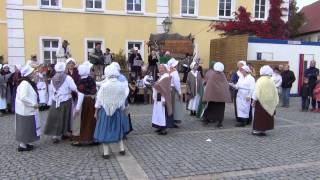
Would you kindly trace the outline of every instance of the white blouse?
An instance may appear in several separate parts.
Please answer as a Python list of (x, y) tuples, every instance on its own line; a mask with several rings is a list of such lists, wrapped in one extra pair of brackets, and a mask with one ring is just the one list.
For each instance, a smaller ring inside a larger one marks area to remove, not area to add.
[(171, 73), (170, 76), (172, 77), (171, 80), (171, 87), (174, 87), (177, 92), (181, 95), (181, 88), (180, 77), (178, 71), (175, 71)]
[(18, 87), (17, 88), (16, 98), (15, 103), (15, 110), (17, 114), (24, 116), (29, 116), (34, 115), (36, 114), (38, 110), (34, 107), (38, 104), (37, 101), (37, 94), (31, 85), (26, 81), (22, 81)]
[[(56, 103), (56, 104), (57, 109), (60, 105), (60, 103), (67, 101), (70, 99), (71, 99), (72, 95), (71, 96), (72, 91), (77, 92), (79, 97), (83, 96), (83, 94), (78, 92), (77, 87), (73, 79), (68, 75), (65, 80), (61, 86), (57, 91), (52, 84), (52, 80), (49, 86), (49, 100), (48, 104), (51, 105), (52, 105), (52, 101), (55, 101)], [(80, 109), (82, 102), (78, 101), (76, 106), (76, 110), (80, 110)]]

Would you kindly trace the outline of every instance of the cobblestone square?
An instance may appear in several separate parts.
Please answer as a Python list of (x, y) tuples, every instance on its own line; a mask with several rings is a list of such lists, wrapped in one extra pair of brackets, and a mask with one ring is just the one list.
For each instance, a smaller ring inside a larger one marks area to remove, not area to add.
[[(1, 117), (0, 124), (0, 170), (0, 179), (160, 179), (263, 179), (320, 179), (320, 114), (300, 112), (300, 98), (292, 98), (291, 107), (287, 109), (281, 108), (277, 110), (275, 130), (269, 132), (267, 137), (258, 137), (252, 136), (250, 127), (236, 129), (232, 104), (227, 104), (223, 129), (216, 129), (213, 123), (204, 127), (199, 120), (191, 117), (186, 110), (185, 119), (179, 129), (170, 129), (167, 136), (160, 136), (154, 133), (151, 123), (152, 105), (132, 105), (130, 108), (134, 130), (129, 136), (126, 142), (127, 152), (126, 157), (119, 157), (117, 148), (113, 147), (113, 154), (109, 160), (101, 159), (101, 147), (96, 146), (88, 147), (72, 147), (69, 141), (64, 141), (57, 145), (53, 144), (48, 136), (42, 136), (40, 141), (35, 144), (35, 151), (19, 153), (16, 149), (18, 144), (15, 142), (14, 115)], [(44, 124), (46, 113), (42, 113), (41, 116)]]

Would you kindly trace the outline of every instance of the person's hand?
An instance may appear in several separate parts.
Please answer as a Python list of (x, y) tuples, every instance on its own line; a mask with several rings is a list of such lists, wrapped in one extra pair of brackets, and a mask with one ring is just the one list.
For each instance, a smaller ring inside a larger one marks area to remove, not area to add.
[(252, 107), (255, 108), (256, 102), (257, 101), (253, 101), (251, 104)]
[(94, 117), (96, 120), (97, 118), (97, 112), (95, 112)]

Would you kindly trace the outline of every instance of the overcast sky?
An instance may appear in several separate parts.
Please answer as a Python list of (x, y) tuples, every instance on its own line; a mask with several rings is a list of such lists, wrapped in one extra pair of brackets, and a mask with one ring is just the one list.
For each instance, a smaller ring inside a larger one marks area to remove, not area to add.
[(300, 9), (305, 6), (317, 1), (318, 0), (297, 0), (297, 5), (299, 8)]

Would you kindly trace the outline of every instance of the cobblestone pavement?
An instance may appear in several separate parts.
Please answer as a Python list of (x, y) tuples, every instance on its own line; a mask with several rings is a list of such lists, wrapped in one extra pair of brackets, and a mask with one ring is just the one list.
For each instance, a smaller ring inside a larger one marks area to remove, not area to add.
[[(269, 132), (267, 137), (258, 137), (252, 136), (250, 127), (242, 128), (235, 128), (234, 112), (231, 104), (227, 105), (223, 129), (216, 129), (213, 124), (204, 127), (199, 120), (192, 118), (185, 111), (185, 118), (179, 129), (171, 129), (167, 136), (156, 135), (151, 127), (151, 119), (152, 105), (140, 105), (130, 106), (134, 130), (130, 135), (126, 143), (129, 152), (127, 156), (131, 161), (127, 163), (126, 159), (120, 159), (116, 154), (109, 160), (102, 160), (100, 147), (86, 147), (78, 148), (70, 146), (70, 142), (66, 141), (54, 146), (48, 136), (43, 136), (40, 141), (36, 143), (36, 150), (26, 153), (20, 153), (16, 151), (17, 144), (14, 140), (14, 116), (1, 117), (0, 124), (0, 179), (134, 179), (131, 166), (137, 166), (151, 179), (267, 179), (320, 179), (320, 114), (299, 112), (300, 99), (293, 97), (290, 109), (277, 108), (276, 129)], [(47, 116), (43, 113), (43, 119)]]

